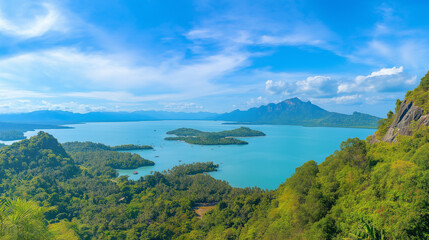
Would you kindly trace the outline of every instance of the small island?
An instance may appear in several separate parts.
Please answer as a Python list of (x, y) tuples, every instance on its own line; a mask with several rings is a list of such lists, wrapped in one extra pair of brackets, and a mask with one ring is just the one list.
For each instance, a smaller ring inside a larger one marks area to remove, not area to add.
[(87, 163), (93, 165), (100, 166), (104, 165), (116, 169), (134, 169), (145, 166), (153, 166), (155, 163), (152, 161), (144, 158), (137, 154), (133, 154), (128, 152), (117, 152), (123, 150), (148, 149), (152, 149), (152, 146), (140, 145), (134, 145), (130, 144), (111, 147), (111, 146), (99, 143), (87, 142), (67, 142), (62, 144), (62, 146), (71, 157), (77, 162), (83, 164)]
[(166, 137), (165, 140), (176, 141), (183, 141), (190, 144), (205, 145), (243, 145), (248, 144), (248, 142), (234, 138), (237, 137), (249, 137), (266, 136), (263, 132), (251, 129), (247, 127), (242, 127), (232, 130), (223, 131), (217, 132), (206, 132), (190, 128), (181, 128), (167, 132), (167, 134), (176, 135), (176, 137)]
[(126, 145), (112, 146), (110, 148), (111, 150), (115, 151), (119, 151), (136, 150), (148, 150), (153, 149), (153, 147), (148, 145), (140, 145), (128, 144), (124, 144)]

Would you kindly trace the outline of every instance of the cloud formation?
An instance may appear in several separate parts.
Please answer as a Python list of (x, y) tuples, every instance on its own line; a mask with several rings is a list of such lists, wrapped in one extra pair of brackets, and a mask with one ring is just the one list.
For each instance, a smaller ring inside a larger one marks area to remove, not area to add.
[(373, 72), (369, 75), (365, 76), (361, 75), (356, 77), (352, 82), (341, 83), (338, 87), (337, 93), (367, 92), (391, 92), (400, 91), (407, 87), (409, 88), (416, 83), (417, 76), (411, 76), (407, 73), (403, 72), (403, 67), (382, 68), (381, 70)]
[(317, 75), (315, 76), (310, 76), (305, 79), (306, 80), (298, 81), (296, 83), (296, 93), (304, 94), (310, 96), (316, 97), (330, 96), (335, 92), (337, 84), (337, 82), (332, 80), (332, 78), (328, 76)]
[(41, 6), (43, 9), (42, 13), (38, 15), (32, 16), (32, 19), (26, 19), (25, 23), (18, 23), (11, 20), (5, 17), (4, 13), (0, 11), (0, 33), (16, 37), (23, 38), (29, 38), (38, 37), (43, 35), (50, 31), (64, 31), (64, 26), (60, 26), (63, 24), (64, 20), (61, 15), (57, 8), (53, 5), (48, 3), (42, 3)]
[(168, 60), (156, 65), (142, 65), (132, 61), (128, 56), (100, 53), (84, 53), (71, 47), (22, 54), (0, 60), (1, 75), (0, 82), (14, 83), (19, 86), (29, 89), (47, 89), (57, 92), (69, 92), (75, 96), (82, 97), (86, 94), (77, 94), (73, 92), (85, 90), (97, 92), (86, 95), (90, 97), (99, 97), (106, 96), (108, 100), (116, 99), (126, 101), (130, 98), (130, 94), (103, 94), (103, 91), (132, 91), (140, 94), (149, 95), (158, 94), (187, 93), (192, 97), (208, 95), (220, 90), (213, 82), (218, 78), (246, 64), (246, 56), (235, 54), (226, 55), (222, 54), (215, 55), (196, 60), (191, 63), (181, 63), (180, 59)]
[(287, 94), (287, 86), (286, 82), (282, 81), (283, 80), (275, 81), (271, 80), (267, 80), (265, 83), (265, 89), (269, 94), (276, 95), (282, 94), (285, 95)]

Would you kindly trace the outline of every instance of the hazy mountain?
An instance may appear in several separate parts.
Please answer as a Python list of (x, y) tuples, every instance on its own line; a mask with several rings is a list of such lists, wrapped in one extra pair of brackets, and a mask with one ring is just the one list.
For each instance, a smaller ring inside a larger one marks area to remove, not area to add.
[(211, 119), (219, 115), (215, 113), (200, 112), (196, 113), (170, 112), (164, 111), (148, 111), (126, 112), (92, 112), (83, 114), (64, 111), (53, 111), (45, 110), (43, 111), (39, 111), (24, 113), (0, 114), (0, 121), (4, 122), (23, 123), (57, 124), (66, 124), (84, 122), (108, 122), (131, 121), (160, 120), (202, 120)]
[(216, 120), (234, 121), (238, 123), (263, 124), (278, 124), (293, 125), (312, 126), (335, 127), (365, 127), (376, 128), (380, 118), (366, 114), (355, 112), (351, 115), (332, 112), (323, 109), (311, 103), (310, 101), (304, 102), (297, 98), (291, 98), (276, 104), (273, 103), (244, 111), (238, 110), (228, 113), (223, 114), (215, 118)]
[[(267, 105), (256, 108), (252, 108), (246, 111), (236, 110), (229, 113), (221, 114), (204, 112), (190, 113), (178, 112), (156, 111), (116, 112), (92, 112), (83, 114), (64, 111), (51, 111), (47, 110), (24, 113), (0, 114), (0, 125), (5, 125), (6, 123), (58, 125), (87, 122), (109, 122), (132, 121), (163, 120), (218, 120), (233, 121), (238, 123), (261, 124), (281, 124), (311, 126), (342, 127), (377, 127), (377, 122), (380, 118), (365, 114), (355, 112), (351, 115), (337, 113), (327, 111), (309, 102), (304, 102), (297, 98), (292, 98), (276, 104), (272, 103)], [(13, 129), (12, 124), (6, 128)], [(35, 128), (32, 126), (25, 126), (31, 128)], [(20, 130), (25, 128), (17, 128)]]

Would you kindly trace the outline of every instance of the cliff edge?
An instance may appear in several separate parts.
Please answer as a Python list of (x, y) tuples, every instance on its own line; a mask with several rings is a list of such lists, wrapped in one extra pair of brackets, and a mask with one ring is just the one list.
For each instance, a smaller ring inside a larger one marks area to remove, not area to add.
[(412, 91), (407, 92), (405, 99), (402, 102), (398, 100), (395, 115), (391, 110), (388, 114), (387, 118), (380, 121), (378, 129), (370, 139), (370, 143), (375, 143), (380, 141), (392, 143), (397, 141), (398, 136), (402, 135), (409, 136), (413, 135), (414, 131), (419, 129), (423, 126), (429, 126), (429, 110), (428, 106), (429, 102), (429, 72), (422, 78), (418, 87)]

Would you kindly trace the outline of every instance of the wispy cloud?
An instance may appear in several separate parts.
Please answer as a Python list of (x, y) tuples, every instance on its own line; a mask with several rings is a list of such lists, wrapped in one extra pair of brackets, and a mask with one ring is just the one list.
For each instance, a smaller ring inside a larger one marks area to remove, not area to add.
[(32, 100), (17, 99), (11, 100), (6, 101), (2, 100), (0, 102), (0, 113), (11, 113), (28, 112), (42, 110), (58, 110), (76, 112), (80, 113), (84, 113), (96, 111), (103, 111), (107, 110), (106, 106), (88, 104), (84, 104), (74, 101), (64, 102), (60, 102), (54, 103), (49, 101), (43, 100)]
[(164, 105), (164, 109), (170, 111), (200, 111), (205, 108), (202, 105), (194, 103), (195, 102), (171, 102)]
[[(133, 61), (127, 56), (102, 53), (84, 53), (72, 48), (57, 49), (27, 53), (0, 60), (0, 67), (2, 71), (0, 82), (13, 83), (22, 87), (41, 90), (45, 89), (59, 93), (66, 93), (70, 96), (96, 98), (105, 97), (106, 100), (125, 101), (143, 101), (147, 98), (154, 99), (151, 95), (168, 96), (176, 96), (173, 94), (187, 94), (191, 97), (209, 95), (223, 90), (214, 82), (220, 77), (246, 65), (247, 56), (231, 53), (214, 55), (195, 60), (191, 63), (184, 63), (179, 59), (170, 59), (154, 65), (141, 65)], [(81, 90), (86, 90), (91, 93), (86, 94)], [(133, 96), (131, 92), (138, 95), (138, 97)], [(113, 89), (116, 93), (112, 94)]]
[(64, 31), (67, 29), (61, 24), (64, 24), (64, 20), (61, 16), (61, 14), (57, 8), (53, 5), (48, 3), (42, 3), (41, 6), (43, 9), (40, 13), (33, 16), (29, 16), (24, 22), (21, 18), (20, 21), (14, 21), (5, 17), (5, 14), (0, 10), (0, 33), (21, 38), (29, 38), (38, 37), (43, 35), (51, 31)]

